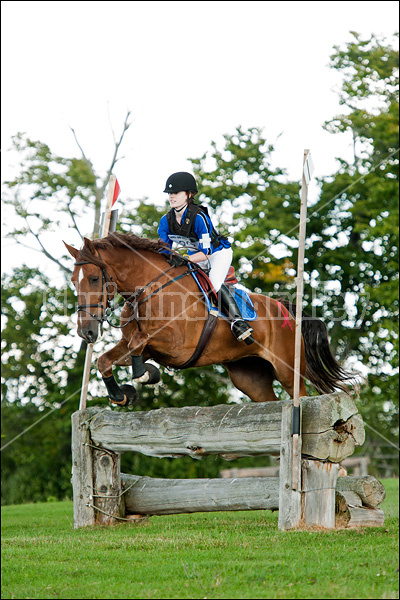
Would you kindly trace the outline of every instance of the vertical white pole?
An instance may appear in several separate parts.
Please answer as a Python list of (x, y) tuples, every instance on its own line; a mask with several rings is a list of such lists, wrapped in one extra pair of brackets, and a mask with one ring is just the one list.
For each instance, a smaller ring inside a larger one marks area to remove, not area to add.
[[(293, 418), (297, 410), (298, 421), (296, 422), (301, 423), (301, 418), (299, 412), (301, 408), (299, 404), (300, 376), (301, 348), (301, 333), (302, 315), (303, 293), (304, 261), (305, 236), (306, 232), (308, 185), (305, 175), (305, 168), (309, 150), (304, 150), (301, 195), (299, 238), (299, 242), (297, 272), (296, 314), (295, 345), (294, 376), (293, 411)], [(300, 466), (301, 466), (301, 434), (297, 432), (293, 432), (292, 472), (292, 489), (297, 491), (298, 487)]]
[[(93, 348), (93, 344), (89, 344), (87, 345), (81, 393), (79, 410), (86, 410), (86, 403), (92, 360)], [(106, 237), (109, 231), (111, 216), (111, 211), (116, 181), (116, 175), (111, 175), (108, 188), (106, 208), (104, 218), (102, 229), (100, 233), (100, 238)]]

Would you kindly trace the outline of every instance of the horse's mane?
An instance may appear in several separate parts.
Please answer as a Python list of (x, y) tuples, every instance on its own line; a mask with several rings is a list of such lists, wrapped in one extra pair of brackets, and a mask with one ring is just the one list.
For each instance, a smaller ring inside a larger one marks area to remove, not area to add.
[[(147, 238), (143, 238), (131, 233), (125, 233), (113, 232), (104, 238), (93, 240), (91, 242), (96, 250), (115, 248), (121, 248), (141, 251), (146, 250), (159, 254), (163, 250), (167, 250), (170, 254), (170, 249), (168, 245), (160, 239), (156, 240)], [(100, 257), (92, 252), (86, 244), (80, 251), (77, 261), (87, 261), (100, 267), (105, 267), (105, 264)]]

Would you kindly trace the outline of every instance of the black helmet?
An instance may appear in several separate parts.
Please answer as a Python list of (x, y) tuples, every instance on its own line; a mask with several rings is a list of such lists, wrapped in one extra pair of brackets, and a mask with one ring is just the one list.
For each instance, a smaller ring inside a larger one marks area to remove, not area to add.
[(166, 182), (164, 193), (177, 193), (181, 191), (193, 191), (197, 193), (198, 191), (195, 179), (190, 173), (186, 172), (178, 172), (169, 176)]

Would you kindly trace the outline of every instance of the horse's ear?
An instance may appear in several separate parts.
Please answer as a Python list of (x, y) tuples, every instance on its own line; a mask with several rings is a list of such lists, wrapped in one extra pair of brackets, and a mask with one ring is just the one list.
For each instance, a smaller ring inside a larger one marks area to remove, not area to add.
[(64, 242), (63, 242), (68, 251), (75, 260), (76, 260), (79, 253), (79, 250), (76, 249), (68, 244)]
[(88, 249), (90, 253), (95, 254), (96, 252), (94, 245), (91, 240), (85, 237), (84, 238), (84, 246)]

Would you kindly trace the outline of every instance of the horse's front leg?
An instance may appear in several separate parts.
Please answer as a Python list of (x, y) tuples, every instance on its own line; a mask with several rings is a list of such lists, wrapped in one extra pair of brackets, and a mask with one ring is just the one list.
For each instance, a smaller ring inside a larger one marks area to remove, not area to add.
[(122, 339), (116, 346), (99, 357), (97, 365), (107, 389), (110, 401), (113, 404), (121, 406), (127, 406), (131, 401), (133, 404), (136, 399), (137, 395), (136, 391), (133, 386), (125, 385), (119, 386), (113, 375), (113, 365), (124, 366), (130, 366), (131, 362), (130, 354), (126, 340)]
[(133, 333), (129, 340), (128, 345), (131, 360), (132, 370), (132, 377), (134, 381), (144, 384), (155, 384), (159, 382), (161, 378), (160, 370), (152, 364), (144, 363), (143, 356), (145, 349), (150, 338), (148, 334), (138, 331)]

